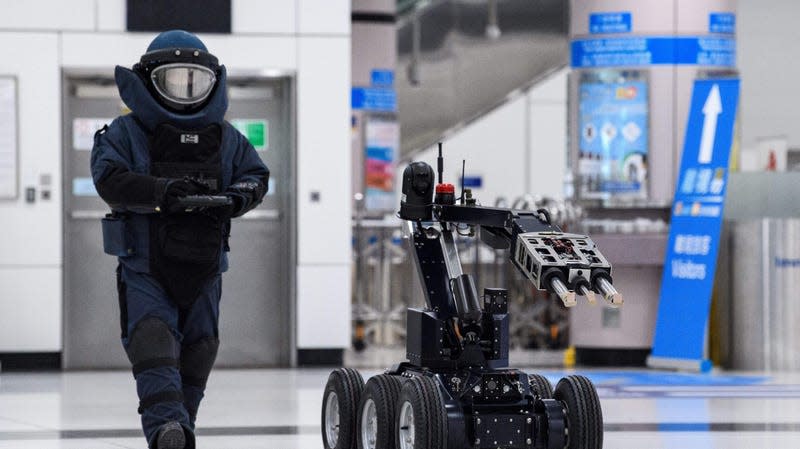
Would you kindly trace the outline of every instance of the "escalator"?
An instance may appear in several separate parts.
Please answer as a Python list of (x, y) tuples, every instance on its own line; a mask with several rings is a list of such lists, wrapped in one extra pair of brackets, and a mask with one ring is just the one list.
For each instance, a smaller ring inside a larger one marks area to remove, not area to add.
[(396, 84), (401, 132), (401, 159), (405, 159), (501, 105), (515, 92), (526, 89), (568, 64), (568, 1), (561, 0), (402, 0), (398, 2), (397, 40), (398, 52)]

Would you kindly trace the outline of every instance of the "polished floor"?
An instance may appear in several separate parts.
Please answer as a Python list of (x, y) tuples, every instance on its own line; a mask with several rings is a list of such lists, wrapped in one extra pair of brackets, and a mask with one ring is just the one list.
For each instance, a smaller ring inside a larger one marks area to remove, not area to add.
[[(800, 448), (800, 375), (784, 374), (767, 375), (722, 373), (700, 375), (624, 370), (614, 371), (580, 370), (598, 384), (605, 420), (605, 449), (649, 449), (666, 448), (685, 449), (718, 448), (723, 449)], [(130, 374), (125, 372), (72, 372), (31, 374), (0, 373), (0, 449), (67, 449), (145, 448), (138, 426), (137, 403)], [(206, 399), (198, 420), (200, 449), (272, 448), (277, 449), (318, 449), (322, 447), (319, 432), (321, 394), (328, 370), (218, 370), (213, 373)], [(554, 382), (565, 373), (551, 370), (542, 372)], [(376, 374), (377, 370), (363, 370), (365, 376)]]

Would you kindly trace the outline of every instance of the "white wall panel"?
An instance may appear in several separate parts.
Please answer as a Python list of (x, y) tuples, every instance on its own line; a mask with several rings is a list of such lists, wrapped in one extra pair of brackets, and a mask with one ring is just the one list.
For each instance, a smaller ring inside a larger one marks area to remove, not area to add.
[(760, 137), (785, 135), (791, 148), (800, 148), (800, 108), (796, 107), (800, 95), (800, 60), (797, 56), (797, 44), (800, 40), (800, 28), (796, 23), (800, 13), (800, 2), (793, 0), (768, 0), (760, 1), (740, 0), (738, 4), (737, 25), (738, 65), (742, 78), (740, 104), (742, 129), (742, 143), (745, 148), (754, 146)]
[(564, 69), (533, 88), (528, 94), (529, 108), (529, 140), (530, 162), (528, 178), (530, 184), (526, 188), (529, 193), (558, 198), (563, 198), (564, 176), (566, 171), (567, 145), (567, 79), (568, 69)]
[(297, 40), (292, 37), (274, 36), (276, 37), (251, 36), (213, 35), (201, 34), (200, 38), (204, 41), (210, 52), (219, 58), (220, 62), (231, 68), (262, 69), (277, 69), (294, 70), (297, 66)]
[[(62, 260), (61, 247), (62, 238), (61, 219), (61, 165), (60, 86), (57, 37), (55, 33), (42, 34), (24, 33), (0, 33), (0, 75), (17, 76), (18, 124), (18, 146), (19, 197), (15, 200), (0, 200), (0, 269), (4, 269), (6, 265), (42, 265), (59, 266)], [(41, 175), (51, 175), (52, 198), (45, 201), (41, 199), (39, 188)], [(35, 187), (37, 194), (36, 202), (30, 205), (24, 201), (24, 191), (27, 186)], [(5, 287), (0, 283), (0, 297)]]
[(156, 33), (151, 35), (143, 33), (132, 34), (118, 33), (111, 33), (99, 35), (94, 33), (63, 33), (61, 41), (61, 64), (65, 67), (74, 67), (113, 68), (116, 64), (130, 67), (137, 62)]
[[(203, 34), (199, 35), (211, 53), (230, 69), (269, 69), (292, 70), (296, 69), (296, 56), (295, 39), (290, 37), (237, 36)], [(62, 64), (66, 67), (112, 67), (116, 65), (131, 66), (139, 59), (157, 33), (134, 33), (104, 34), (100, 40), (94, 33), (65, 33), (63, 37), (62, 50)]]
[[(62, 251), (61, 190), (60, 81), (58, 66), (58, 41), (56, 33), (0, 33), (0, 74), (17, 76), (19, 181), (20, 197), (16, 200), (0, 201), (0, 351), (60, 351), (62, 346), (61, 333), (61, 306), (62, 302), (61, 275)], [(41, 175), (51, 175), (52, 198), (42, 202), (39, 188)], [(35, 204), (24, 203), (24, 189), (29, 186), (36, 187), (37, 196)]]
[(528, 94), (529, 101), (536, 103), (548, 102), (553, 103), (566, 104), (567, 98), (567, 79), (570, 69), (564, 68), (550, 75), (549, 77), (533, 87)]
[(564, 184), (564, 177), (566, 170), (566, 158), (567, 150), (566, 135), (567, 131), (566, 126), (567, 111), (566, 102), (560, 103), (532, 103), (530, 111), (530, 134), (531, 132), (529, 179), (530, 184), (526, 190), (530, 193), (555, 198), (563, 198)]
[(349, 34), (351, 21), (350, 16), (350, 0), (297, 0), (298, 12), (298, 32), (301, 34)]
[[(525, 95), (505, 104), (447, 138), (443, 143), (445, 163), (444, 181), (458, 186), (462, 168), (462, 160), (466, 160), (466, 176), (482, 176), (483, 187), (477, 189), (473, 189), (473, 193), (483, 205), (492, 206), (496, 198), (503, 197), (510, 199), (524, 194), (525, 146)], [(438, 147), (434, 146), (419, 154), (415, 159), (426, 162), (435, 168)], [(401, 184), (403, 167), (398, 167), (398, 184)], [(456, 193), (460, 194), (459, 186)]]
[(679, 34), (691, 34), (689, 33), (705, 34), (709, 32), (709, 14), (729, 12), (735, 14), (736, 10), (736, 0), (675, 0), (675, 12), (676, 32)]
[[(445, 139), (444, 144), (445, 166), (445, 182), (457, 184), (460, 176), (462, 159), (466, 159), (466, 176), (477, 175), (483, 177), (483, 188), (473, 189), (474, 193), (484, 205), (493, 205), (497, 197), (504, 197), (510, 201), (526, 193), (539, 194), (559, 198), (563, 197), (563, 181), (566, 168), (567, 68), (555, 74), (534, 87), (526, 94), (503, 105)], [(435, 167), (438, 148), (434, 146), (418, 154), (414, 159), (424, 161)], [(528, 102), (530, 116), (526, 124), (526, 102)], [(405, 166), (398, 167), (398, 181)], [(526, 126), (530, 138), (526, 144)], [(526, 160), (530, 160), (530, 165), (526, 166)], [(531, 154), (526, 158), (526, 151)]]
[(298, 292), (297, 315), (298, 320), (297, 335), (297, 347), (303, 349), (316, 348), (345, 348), (350, 346), (351, 292), (349, 283), (350, 275), (350, 265), (340, 265), (338, 266), (299, 266), (297, 272)]
[[(675, 14), (675, 7), (673, 1), (655, 0), (595, 0), (591, 1), (571, 1), (570, 35), (588, 35), (589, 23), (589, 17), (591, 13), (600, 12), (609, 12), (630, 11), (634, 13), (632, 19), (632, 28), (635, 33), (646, 34), (672, 34)], [(647, 11), (647, 14), (638, 14), (637, 11)]]
[(1, 0), (0, 5), (0, 30), (95, 30), (95, 0)]
[(97, 22), (97, 29), (100, 31), (116, 31), (121, 32), (126, 30), (126, 0), (96, 0)]
[(297, 24), (296, 15), (296, 1), (292, 0), (232, 0), (232, 33), (280, 33), (291, 34), (295, 33)]
[(387, 69), (394, 70), (397, 59), (397, 30), (394, 24), (357, 23), (352, 23), (351, 34), (352, 70), (352, 85), (357, 86), (370, 86), (372, 70), (377, 69)]
[(62, 330), (61, 269), (57, 267), (47, 268), (13, 268), (0, 266), (0, 352), (54, 352), (62, 350)]
[[(298, 119), (297, 135), (298, 151), (298, 180), (297, 201), (298, 223), (298, 264), (350, 264), (351, 211), (350, 182), (351, 163), (350, 154), (350, 38), (312, 37), (299, 37), (298, 42), (298, 72), (297, 95)], [(316, 201), (311, 197), (316, 194), (320, 195)]]

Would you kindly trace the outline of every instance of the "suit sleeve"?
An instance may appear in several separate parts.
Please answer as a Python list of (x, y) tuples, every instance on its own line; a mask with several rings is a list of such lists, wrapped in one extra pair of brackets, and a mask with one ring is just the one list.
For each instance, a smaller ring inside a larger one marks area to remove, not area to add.
[(91, 172), (96, 189), (101, 198), (113, 209), (118, 210), (143, 211), (152, 212), (162, 204), (165, 190), (168, 179), (133, 172), (131, 142), (124, 125), (117, 119), (109, 126), (102, 129), (95, 134), (94, 143), (91, 155)]
[(225, 192), (234, 198), (235, 205), (232, 217), (238, 217), (259, 205), (268, 190), (269, 170), (248, 140), (240, 133), (234, 130), (236, 136), (237, 148), (233, 163), (233, 172), (231, 184)]

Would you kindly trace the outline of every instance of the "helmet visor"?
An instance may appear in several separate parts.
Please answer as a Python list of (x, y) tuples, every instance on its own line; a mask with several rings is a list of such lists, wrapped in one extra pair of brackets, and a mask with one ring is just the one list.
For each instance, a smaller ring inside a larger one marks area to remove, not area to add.
[(209, 96), (216, 82), (216, 75), (211, 69), (197, 64), (174, 63), (160, 66), (152, 70), (151, 79), (156, 91), (165, 99), (181, 105), (192, 105), (203, 101)]

